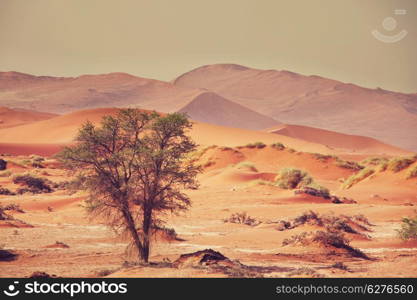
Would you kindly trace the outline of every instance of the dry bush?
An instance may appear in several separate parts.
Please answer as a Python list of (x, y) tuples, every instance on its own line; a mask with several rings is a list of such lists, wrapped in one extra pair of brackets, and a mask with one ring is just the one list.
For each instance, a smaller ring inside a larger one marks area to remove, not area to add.
[(375, 173), (375, 170), (371, 168), (367, 167), (363, 169), (362, 170), (346, 179), (342, 185), (342, 188), (347, 189), (351, 188), (354, 185), (358, 183)]
[(261, 222), (258, 220), (249, 216), (246, 212), (242, 212), (240, 213), (236, 213), (232, 214), (229, 218), (222, 220), (226, 223), (231, 223), (242, 224), (250, 226), (255, 226), (260, 224)]
[(305, 186), (307, 186), (312, 183), (313, 183), (313, 178), (306, 172), (298, 169), (290, 168), (282, 168), (278, 174), (275, 179), (276, 181), (277, 186), (284, 189), (293, 189)]

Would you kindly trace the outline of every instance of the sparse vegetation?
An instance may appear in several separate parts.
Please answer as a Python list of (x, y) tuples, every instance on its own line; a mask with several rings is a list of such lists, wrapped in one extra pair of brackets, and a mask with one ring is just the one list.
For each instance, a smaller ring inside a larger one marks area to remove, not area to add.
[(261, 179), (257, 179), (249, 181), (247, 185), (248, 187), (260, 185), (264, 185), (275, 186), (275, 184), (273, 182)]
[(318, 153), (311, 153), (311, 154), (315, 159), (320, 161), (322, 162), (326, 162), (330, 159), (334, 157), (331, 155), (326, 155)]
[(347, 189), (351, 188), (354, 185), (361, 181), (362, 181), (370, 176), (375, 173), (375, 170), (369, 167), (367, 167), (363, 169), (362, 170), (346, 179), (342, 185), (342, 188)]
[(278, 150), (283, 150), (285, 149), (285, 145), (279, 142), (277, 142), (273, 144), (272, 143), (271, 147)]
[(413, 163), (414, 163), (415, 160), (412, 158), (407, 158), (401, 157), (399, 158), (395, 158), (391, 159), (388, 163), (387, 170), (395, 172), (398, 172), (406, 168)]
[(235, 165), (235, 168), (238, 169), (244, 169), (249, 170), (254, 172), (258, 172), (258, 170), (252, 162), (247, 161), (243, 161)]
[(278, 174), (275, 179), (277, 186), (284, 189), (293, 189), (302, 187), (307, 186), (313, 182), (313, 178), (306, 172), (298, 169), (290, 168), (282, 168)]
[(261, 149), (267, 147), (265, 146), (267, 145), (262, 142), (257, 142), (253, 143), (250, 143), (244, 146), (247, 148), (254, 148)]
[(336, 158), (336, 160), (335, 165), (341, 168), (349, 169), (353, 170), (358, 171), (362, 169), (364, 169), (364, 167), (356, 162), (352, 161), (348, 161), (338, 158)]
[(415, 178), (417, 177), (417, 165), (414, 165), (416, 166), (410, 168), (407, 172), (406, 178), (408, 179)]
[(406, 217), (402, 219), (402, 222), (401, 227), (397, 232), (400, 238), (404, 240), (417, 240), (417, 211), (416, 211), (414, 216), (412, 217)]
[(296, 193), (303, 193), (327, 199), (331, 198), (330, 197), (330, 190), (325, 187), (320, 185), (315, 182), (312, 182), (306, 186), (302, 187), (298, 190), (297, 189)]
[(240, 212), (242, 213), (236, 213), (232, 214), (229, 218), (222, 220), (226, 223), (231, 223), (242, 224), (250, 226), (255, 226), (260, 224), (261, 222), (258, 220), (250, 216), (245, 212)]
[[(48, 193), (52, 192), (52, 189), (50, 185), (46, 179), (38, 177), (28, 173), (25, 174), (18, 174), (14, 176), (13, 177), (13, 183), (23, 185), (27, 187), (28, 188), (23, 191), (28, 191), (34, 193)], [(20, 192), (22, 192), (22, 189), (20, 189)]]
[(383, 163), (387, 163), (388, 161), (388, 159), (384, 157), (371, 157), (366, 159), (365, 159), (360, 162), (362, 165), (369, 166), (377, 166)]
[(333, 248), (342, 249), (346, 250), (349, 255), (365, 259), (369, 259), (368, 256), (358, 249), (354, 248), (350, 246), (350, 242), (341, 231), (334, 230), (332, 231), (328, 230), (324, 231), (319, 230), (314, 232), (304, 232), (293, 236), (288, 239), (285, 239), (282, 244), (283, 246), (292, 245), (296, 245), (307, 246), (313, 244), (317, 244), (325, 248)]
[(0, 195), (15, 195), (15, 193), (6, 188), (0, 186)]

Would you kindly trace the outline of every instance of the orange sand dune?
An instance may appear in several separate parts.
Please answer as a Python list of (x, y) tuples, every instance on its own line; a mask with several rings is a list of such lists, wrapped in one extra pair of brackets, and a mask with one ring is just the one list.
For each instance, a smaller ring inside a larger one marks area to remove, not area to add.
[(56, 114), (40, 112), (30, 110), (18, 109), (12, 109), (5, 107), (0, 107), (0, 128), (5, 128), (17, 126), (34, 122), (51, 118), (57, 116)]
[(191, 88), (204, 88), (230, 100), (243, 105), (257, 112), (289, 124), (296, 124), (326, 129), (344, 133), (371, 137), (406, 149), (417, 150), (417, 94), (406, 94), (376, 89), (363, 88), (358, 86), (316, 76), (306, 76), (287, 71), (265, 70), (260, 70), (232, 64), (217, 64), (199, 67), (178, 77), (173, 81), (176, 86)]
[(338, 195), (353, 197), (355, 200), (359, 200), (363, 203), (381, 203), (393, 205), (394, 204), (413, 205), (417, 205), (417, 178), (413, 178), (407, 179), (407, 173), (409, 169), (417, 165), (417, 161), (409, 167), (396, 173), (387, 170), (385, 171), (378, 171), (369, 177), (358, 183), (354, 184), (351, 188), (338, 191)]
[(267, 132), (274, 133), (291, 137), (307, 141), (321, 144), (344, 151), (351, 152), (370, 153), (374, 154), (405, 155), (410, 154), (410, 151), (406, 151), (397, 147), (386, 144), (372, 138), (360, 136), (350, 135), (322, 129), (298, 125), (283, 124), (266, 130)]
[[(31, 124), (5, 129), (0, 129), (0, 139), (3, 144), (14, 144), (10, 146), (4, 145), (2, 146), (12, 149), (18, 144), (62, 144), (72, 142), (80, 126), (88, 120), (94, 123), (98, 123), (104, 115), (117, 113), (118, 108), (99, 108), (101, 109), (84, 110), (71, 113)], [(277, 142), (281, 142), (296, 149), (302, 149), (305, 151), (325, 153), (334, 153), (334, 151), (322, 145), (304, 141), (285, 136), (264, 132), (242, 129), (226, 127), (202, 123), (196, 121), (190, 134), (197, 143), (204, 145), (210, 145), (237, 146), (255, 142), (262, 142), (266, 144), (271, 144)]]

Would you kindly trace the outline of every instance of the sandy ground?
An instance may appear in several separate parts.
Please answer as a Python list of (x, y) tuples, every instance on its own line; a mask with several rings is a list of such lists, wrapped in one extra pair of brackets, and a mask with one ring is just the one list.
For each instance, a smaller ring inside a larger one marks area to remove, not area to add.
[[(157, 239), (152, 245), (151, 262), (173, 262), (182, 254), (210, 248), (220, 252), (232, 260), (239, 260), (242, 264), (269, 270), (261, 275), (267, 277), (312, 276), (337, 277), (417, 277), (417, 243), (400, 241), (396, 232), (403, 217), (412, 215), (417, 205), (417, 179), (405, 180), (403, 172), (395, 173), (386, 172), (364, 181), (347, 190), (340, 190), (339, 177), (347, 178), (353, 171), (335, 167), (332, 161), (320, 162), (305, 153), (293, 153), (269, 149), (239, 149), (225, 150), (213, 148), (199, 158), (204, 162), (211, 161), (200, 176), (201, 188), (187, 192), (193, 202), (190, 210), (179, 216), (167, 216), (167, 226), (175, 229), (180, 239), (172, 241)], [(175, 268), (162, 264), (143, 266), (126, 263), (134, 259), (125, 252), (127, 241), (117, 237), (101, 220), (89, 218), (83, 206), (86, 195), (83, 191), (70, 195), (62, 190), (47, 194), (12, 196), (0, 195), (0, 204), (18, 203), (25, 213), (12, 212), (14, 217), (34, 227), (29, 227), (0, 220), (1, 245), (19, 255), (15, 260), (0, 261), (0, 273), (2, 277), (26, 277), (38, 270), (64, 277), (89, 277), (104, 276), (127, 277), (225, 277), (224, 273), (202, 268)], [(352, 238), (350, 245), (366, 253), (371, 259), (351, 257), (337, 253), (330, 255), (325, 249), (281, 246), (284, 239), (296, 234), (315, 229), (308, 226), (301, 226), (290, 230), (278, 231), (276, 221), (293, 219), (309, 209), (320, 214), (346, 215), (350, 216), (362, 214), (370, 221), (368, 238)], [(252, 184), (254, 179), (268, 178), (285, 163), (295, 165), (302, 164), (316, 180), (330, 189), (332, 194), (353, 198), (358, 203), (350, 204), (335, 204), (327, 199), (304, 195), (296, 195), (290, 190), (284, 190), (274, 186)], [(232, 214), (244, 212), (262, 223), (256, 226), (228, 223), (223, 222)], [(42, 176), (56, 182), (68, 179), (66, 172), (52, 164), (41, 170)], [(237, 168), (234, 164), (248, 159), (256, 165), (256, 170)], [(12, 189), (18, 187), (11, 182), (11, 177), (0, 177), (0, 185)], [(12, 174), (35, 170), (10, 163)], [(347, 270), (332, 267), (337, 262), (343, 262)], [(4, 159), (19, 161), (26, 157), (11, 156)], [(55, 242), (65, 243), (68, 247), (63, 247)]]

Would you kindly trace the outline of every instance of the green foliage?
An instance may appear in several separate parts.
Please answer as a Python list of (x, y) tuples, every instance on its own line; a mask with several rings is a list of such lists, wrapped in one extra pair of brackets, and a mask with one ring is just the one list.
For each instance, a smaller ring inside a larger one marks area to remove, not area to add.
[(196, 145), (187, 134), (192, 125), (184, 114), (176, 113), (161, 116), (156, 113), (148, 113), (133, 109), (121, 109), (116, 116), (106, 116), (102, 118), (101, 127), (97, 127), (90, 122), (85, 123), (80, 130), (73, 146), (66, 148), (56, 157), (68, 168), (84, 178), (83, 186), (89, 191), (88, 210), (94, 215), (101, 215), (111, 227), (120, 234), (124, 233), (131, 237), (131, 244), (130, 249), (138, 252), (140, 260), (147, 262), (149, 257), (151, 228), (164, 222), (162, 218), (167, 212), (176, 213), (182, 210), (187, 210), (191, 203), (188, 195), (183, 192), (183, 188), (197, 188), (196, 174), (201, 170), (189, 158), (191, 153), (196, 150)]
[(366, 167), (366, 168), (351, 176), (347, 179), (345, 181), (342, 185), (342, 188), (347, 189), (348, 189), (354, 185), (370, 176), (375, 173), (375, 170), (369, 167)]
[(402, 219), (401, 229), (397, 230), (397, 232), (400, 238), (404, 240), (417, 240), (417, 212), (414, 217), (407, 218), (407, 217)]
[(302, 187), (307, 186), (312, 183), (313, 183), (313, 180), (311, 176), (306, 172), (298, 169), (290, 168), (282, 168), (278, 174), (275, 179), (276, 181), (277, 186), (284, 189), (293, 189)]

